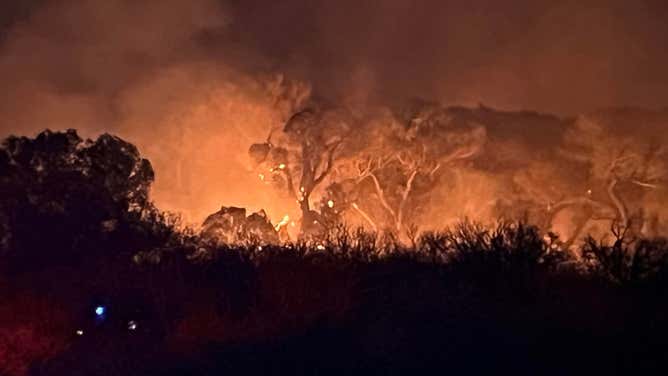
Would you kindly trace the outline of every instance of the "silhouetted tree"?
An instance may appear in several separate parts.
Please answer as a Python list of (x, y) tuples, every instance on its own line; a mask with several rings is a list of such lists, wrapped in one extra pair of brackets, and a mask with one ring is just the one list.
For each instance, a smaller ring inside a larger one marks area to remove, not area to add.
[(0, 217), (2, 222), (4, 248), (10, 260), (25, 266), (42, 262), (71, 261), (79, 259), (87, 254), (114, 247), (126, 248), (113, 244), (114, 234), (136, 235), (141, 237), (154, 230), (141, 224), (145, 218), (156, 219), (157, 212), (148, 199), (149, 188), (155, 176), (148, 160), (141, 158), (136, 147), (120, 138), (105, 134), (94, 141), (81, 139), (73, 129), (63, 132), (53, 132), (46, 130), (34, 138), (10, 136), (4, 141), (0, 149), (1, 179)]
[(312, 209), (310, 200), (313, 193), (330, 174), (336, 161), (339, 149), (349, 133), (352, 123), (352, 117), (347, 111), (340, 109), (305, 109), (294, 114), (281, 129), (272, 131), (266, 142), (252, 145), (249, 150), (251, 157), (258, 166), (261, 179), (270, 179), (273, 184), (298, 202), (302, 215), (301, 235), (313, 234), (319, 230), (319, 214)]

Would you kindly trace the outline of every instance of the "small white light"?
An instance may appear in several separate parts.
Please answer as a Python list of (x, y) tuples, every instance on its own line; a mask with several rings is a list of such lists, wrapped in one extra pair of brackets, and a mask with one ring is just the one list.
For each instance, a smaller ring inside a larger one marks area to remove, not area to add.
[(77, 331), (76, 329), (76, 333), (78, 336), (82, 336), (84, 334), (83, 330), (79, 329)]
[(128, 330), (132, 331), (136, 330), (137, 326), (137, 323), (133, 320), (132, 320), (128, 322)]
[(318, 244), (316, 247), (316, 249), (321, 250), (325, 250), (325, 248), (322, 244)]
[(327, 205), (329, 208), (333, 208), (334, 207), (334, 203), (333, 200), (329, 200), (327, 203)]

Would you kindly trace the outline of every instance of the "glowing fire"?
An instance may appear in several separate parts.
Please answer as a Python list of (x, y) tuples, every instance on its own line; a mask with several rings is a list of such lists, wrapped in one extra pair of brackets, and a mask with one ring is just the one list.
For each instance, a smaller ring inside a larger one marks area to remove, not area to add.
[[(280, 115), (261, 102), (251, 106), (240, 99), (238, 104), (223, 118), (236, 120), (240, 134), (243, 123), (261, 124), (238, 143), (228, 136), (209, 142), (205, 135), (215, 132), (195, 133), (202, 144), (219, 151), (222, 142), (226, 154), (206, 153), (216, 159), (191, 163), (196, 169), (186, 175), (187, 169), (174, 171), (175, 184), (162, 188), (161, 204), (166, 188), (178, 190), (202, 202), (196, 210), (218, 207), (222, 202), (242, 206), (254, 211), (264, 209), (275, 230), (286, 232), (295, 240), (307, 228), (319, 229), (337, 221), (379, 232), (392, 231), (402, 235), (414, 224), (422, 231), (441, 229), (465, 218), (489, 225), (501, 216), (516, 217), (522, 212), (536, 213), (532, 221), (549, 221), (547, 230), (566, 233), (562, 228), (579, 227), (572, 223), (581, 211), (585, 216), (591, 208), (595, 213), (589, 221), (623, 219), (631, 215), (623, 209), (628, 205), (653, 205), (657, 223), (666, 223), (663, 183), (668, 175), (660, 162), (667, 154), (666, 148), (658, 148), (654, 159), (646, 158), (648, 166), (634, 167), (644, 159), (627, 157), (623, 154), (642, 155), (647, 151), (638, 146), (638, 150), (620, 149), (621, 157), (595, 164), (596, 171), (583, 168), (595, 158), (605, 158), (605, 146), (615, 148), (614, 138), (584, 137), (595, 124), (579, 123), (568, 124), (574, 135), (565, 133), (545, 146), (532, 139), (525, 146), (522, 140), (499, 140), (500, 129), (485, 118), (493, 109), (452, 109), (430, 105), (414, 114), (410, 122), (393, 114), (354, 118), (354, 127), (339, 127), (348, 120), (326, 121), (332, 113), (326, 112), (314, 117), (316, 126), (305, 133), (298, 128), (312, 123), (286, 125), (293, 108)], [(205, 164), (217, 173), (211, 181), (224, 182), (224, 187), (191, 183), (187, 180), (211, 175), (201, 169)], [(586, 180), (563, 185), (559, 180), (571, 169), (580, 169)], [(212, 106), (211, 113), (205, 112), (190, 122), (208, 124), (210, 119), (218, 119), (218, 111)], [(534, 158), (522, 153), (535, 148), (546, 148), (546, 157)], [(644, 189), (636, 194), (643, 202), (623, 202), (626, 197), (632, 197), (631, 184)], [(263, 159), (248, 153), (248, 144), (260, 146), (265, 152)], [(597, 141), (591, 147), (569, 146), (568, 142), (584, 142), (590, 139)], [(502, 152), (493, 154), (485, 149), (494, 142)], [(549, 128), (551, 120), (538, 119), (536, 126)], [(498, 171), (487, 160), (497, 161), (508, 170)], [(589, 155), (574, 155), (595, 148), (603, 149)], [(221, 169), (219, 156), (225, 158), (229, 168)], [(158, 164), (172, 166), (170, 158), (162, 158)], [(523, 113), (508, 114), (522, 123)], [(522, 170), (522, 162), (530, 163), (529, 173)], [(189, 150), (192, 155), (200, 155), (192, 145)], [(234, 162), (245, 167), (243, 171), (234, 167)], [(554, 121), (562, 130), (564, 123)]]
[[(282, 227), (287, 225), (290, 221), (290, 219), (289, 215), (286, 214), (281, 220), (280, 222), (276, 224), (275, 229), (277, 231), (279, 231)], [(292, 222), (293, 224), (294, 226), (294, 222)]]

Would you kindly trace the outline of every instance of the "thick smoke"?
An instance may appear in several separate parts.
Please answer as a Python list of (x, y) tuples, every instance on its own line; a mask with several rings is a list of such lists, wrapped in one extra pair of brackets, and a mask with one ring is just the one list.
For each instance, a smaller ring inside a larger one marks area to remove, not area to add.
[(247, 146), (259, 138), (266, 137), (266, 130), (280, 122), (285, 109), (279, 101), (284, 84), (278, 73), (246, 72), (231, 45), (229, 55), (208, 49), (207, 37), (224, 32), (231, 21), (225, 8), (214, 1), (199, 0), (193, 2), (77, 1), (45, 3), (35, 8), (28, 18), (16, 23), (6, 34), (0, 62), (0, 77), (5, 85), (0, 107), (1, 133), (33, 134), (46, 128), (57, 129), (75, 128), (87, 136), (108, 132), (115, 133), (137, 144), (154, 165), (158, 178), (153, 190), (153, 197), (162, 208), (185, 212), (189, 220), (198, 221), (223, 203), (278, 210), (270, 197), (254, 194), (260, 190), (245, 162)]
[(668, 60), (668, 53), (663, 46), (668, 35), (667, 8), (663, 1), (592, 0), (588, 1), (534, 1), (528, 0), (502, 1), (484, 0), (464, 1), (308, 1), (291, 0), (278, 2), (242, 1), (235, 14), (244, 22), (231, 25), (244, 44), (250, 45), (275, 59), (280, 69), (303, 78), (329, 95), (346, 96), (363, 76), (366, 94), (384, 101), (400, 101), (414, 96), (430, 98), (446, 102), (483, 103), (496, 108), (521, 109), (573, 114), (603, 107), (620, 105), (665, 106), (668, 80), (663, 67)]
[[(358, 105), (394, 105), (419, 96), (450, 104), (483, 104), (506, 109), (528, 109), (570, 114), (616, 105), (665, 106), (668, 95), (668, 77), (664, 70), (668, 52), (663, 45), (668, 36), (666, 7), (659, 1), (603, 1), (577, 2), (419, 1), (224, 1), (36, 0), (0, 6), (0, 79), (4, 83), (0, 101), (0, 134), (32, 134), (43, 129), (77, 128), (88, 137), (103, 132), (115, 133), (137, 144), (158, 171), (153, 196), (162, 208), (183, 211), (196, 222), (223, 204), (267, 209), (274, 220), (294, 211), (294, 202), (276, 199), (249, 169), (246, 150), (250, 144), (266, 138), (269, 129), (283, 123), (294, 106), (308, 94), (335, 102)], [(469, 178), (476, 182), (476, 196), (495, 197), (505, 186), (490, 173), (477, 172)], [(509, 145), (523, 131), (502, 135)], [(482, 209), (464, 207), (465, 214)]]

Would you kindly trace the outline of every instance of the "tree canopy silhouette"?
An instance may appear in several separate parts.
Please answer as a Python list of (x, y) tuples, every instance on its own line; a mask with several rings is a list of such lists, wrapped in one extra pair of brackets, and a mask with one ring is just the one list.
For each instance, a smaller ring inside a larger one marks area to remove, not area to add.
[(117, 137), (105, 134), (94, 140), (84, 140), (73, 130), (54, 132), (47, 130), (33, 138), (11, 136), (4, 140), (0, 149), (0, 214), (2, 249), (10, 262), (15, 264), (12, 270), (19, 270), (28, 265), (50, 264), (59, 260), (66, 262), (76, 261), (87, 254), (93, 254), (114, 247), (114, 234), (123, 233), (126, 238), (128, 234), (141, 232), (137, 225), (147, 216), (154, 216), (157, 212), (150, 202), (148, 196), (150, 186), (154, 179), (154, 173), (149, 161), (142, 158), (135, 146)]

